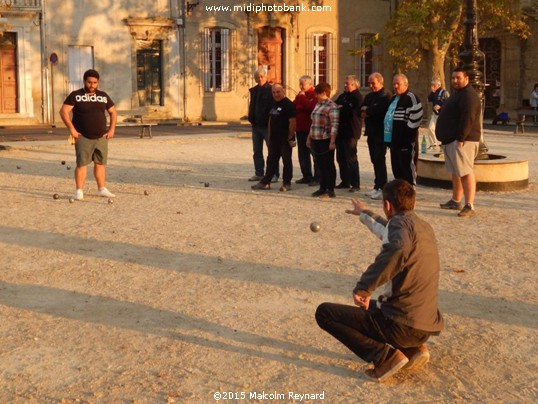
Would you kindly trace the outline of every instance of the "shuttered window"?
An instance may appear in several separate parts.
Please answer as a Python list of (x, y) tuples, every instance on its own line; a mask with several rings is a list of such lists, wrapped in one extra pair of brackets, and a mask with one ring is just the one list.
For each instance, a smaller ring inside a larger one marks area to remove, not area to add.
[(355, 73), (360, 82), (360, 86), (367, 88), (367, 83), (369, 75), (374, 72), (374, 62), (375, 46), (370, 45), (371, 40), (374, 35), (372, 34), (357, 34), (355, 40), (355, 48), (360, 51), (355, 60), (356, 73)]
[(230, 30), (226, 28), (208, 28), (204, 29), (202, 41), (203, 45), (203, 60), (204, 90), (209, 92), (220, 91), (231, 91), (230, 53)]
[(307, 36), (307, 47), (306, 45), (307, 52), (306, 59), (307, 73), (313, 78), (314, 84), (325, 82), (331, 84), (334, 78), (335, 64), (335, 52), (334, 37), (329, 33), (314, 33)]

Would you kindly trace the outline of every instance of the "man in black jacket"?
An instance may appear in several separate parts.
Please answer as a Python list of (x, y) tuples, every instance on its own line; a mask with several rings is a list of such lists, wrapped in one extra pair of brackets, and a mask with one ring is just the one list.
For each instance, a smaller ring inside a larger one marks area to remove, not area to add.
[(340, 111), (338, 132), (336, 140), (336, 158), (339, 166), (341, 182), (336, 188), (349, 190), (349, 192), (354, 192), (360, 190), (360, 183), (359, 164), (357, 156), (357, 143), (361, 136), (362, 122), (360, 116), (360, 109), (363, 99), (362, 95), (359, 90), (359, 83), (357, 77), (352, 74), (346, 77), (344, 84), (344, 92), (334, 101), (338, 105)]
[[(454, 92), (443, 105), (436, 125), (436, 137), (441, 141), (445, 159), (445, 167), (452, 177), (452, 199), (439, 206), (444, 209), (460, 210), (458, 217), (471, 217), (476, 213), (473, 206), (476, 190), (476, 182), (474, 174), (474, 162), (479, 150), (479, 142), (481, 134), (481, 106), (479, 96), (470, 84), (468, 72), (462, 68), (457, 68), (452, 73), (451, 82)], [(461, 204), (462, 196), (465, 196), (465, 206)]]
[(384, 141), (383, 130), (383, 123), (390, 101), (390, 94), (384, 87), (384, 78), (380, 73), (374, 72), (368, 78), (368, 85), (372, 91), (365, 96), (361, 109), (361, 116), (364, 120), (365, 124), (365, 136), (367, 136), (367, 141), (370, 157), (374, 170), (374, 189), (365, 193), (373, 199), (382, 200), (382, 190), (387, 181), (386, 153), (387, 147)]
[[(258, 182), (264, 177), (265, 163), (263, 152), (263, 147), (264, 141), (268, 146), (268, 132), (269, 112), (273, 102), (272, 91), (272, 87), (267, 81), (266, 73), (264, 69), (258, 69), (254, 74), (254, 78), (257, 83), (257, 85), (249, 89), (250, 99), (248, 115), (248, 119), (252, 126), (253, 155), (255, 174), (248, 180)], [(279, 175), (278, 168), (275, 177), (272, 182), (277, 182)]]

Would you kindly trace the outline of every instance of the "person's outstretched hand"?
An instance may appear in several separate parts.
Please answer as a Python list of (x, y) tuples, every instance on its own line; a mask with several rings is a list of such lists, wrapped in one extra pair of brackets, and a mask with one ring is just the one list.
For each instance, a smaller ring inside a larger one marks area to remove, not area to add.
[(360, 199), (356, 198), (358, 199), (351, 199), (351, 201), (353, 209), (347, 209), (345, 212), (349, 214), (358, 215), (363, 211), (368, 209), (367, 205), (363, 203)]

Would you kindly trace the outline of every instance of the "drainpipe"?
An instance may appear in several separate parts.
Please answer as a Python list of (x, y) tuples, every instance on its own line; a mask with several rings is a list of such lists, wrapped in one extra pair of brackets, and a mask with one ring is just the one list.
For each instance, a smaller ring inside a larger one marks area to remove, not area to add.
[(180, 48), (179, 50), (181, 57), (181, 69), (180, 73), (182, 77), (182, 93), (183, 115), (183, 121), (185, 122), (187, 117), (186, 113), (187, 103), (186, 80), (186, 27), (185, 29), (186, 21), (186, 7), (185, 0), (180, 0), (181, 36), (181, 40), (179, 44)]
[(46, 0), (41, 0), (40, 25), (41, 47), (41, 68), (42, 72), (41, 75), (42, 97), (41, 103), (42, 115), (42, 119), (43, 123), (51, 123), (50, 91), (50, 81), (48, 68), (48, 64), (46, 40)]
[(170, 18), (175, 21), (175, 34), (178, 46), (178, 58), (176, 58), (177, 62), (174, 66), (175, 66), (175, 72), (177, 72), (177, 85), (175, 89), (176, 91), (177, 99), (176, 115), (178, 118), (181, 114), (181, 90), (179, 85), (181, 72), (179, 57), (180, 51), (180, 28), (182, 25), (182, 19), (179, 14), (180, 4), (174, 0), (169, 0), (170, 14)]

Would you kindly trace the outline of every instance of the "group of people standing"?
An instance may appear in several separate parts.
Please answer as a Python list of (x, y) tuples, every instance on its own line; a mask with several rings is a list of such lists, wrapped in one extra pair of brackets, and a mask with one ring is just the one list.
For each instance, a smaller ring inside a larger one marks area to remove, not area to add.
[[(360, 84), (356, 76), (348, 75), (344, 82), (344, 91), (333, 102), (330, 98), (331, 86), (327, 83), (320, 83), (314, 87), (310, 76), (302, 76), (299, 81), (300, 89), (292, 104), (294, 108), (289, 108), (291, 102), (282, 92), (282, 86), (278, 84), (272, 86), (268, 83), (264, 70), (260, 69), (254, 75), (257, 85), (250, 89), (249, 121), (252, 125), (253, 152), (255, 175), (248, 180), (257, 182), (252, 189), (270, 189), (272, 183), (279, 179), (278, 160), (282, 158), (284, 170), (291, 173), (291, 149), (297, 143), (299, 163), (302, 175), (297, 184), (319, 185), (319, 189), (311, 194), (315, 197), (335, 197), (335, 189), (345, 189), (352, 193), (360, 191), (360, 177), (357, 145), (362, 133), (362, 124), (364, 120), (370, 155), (375, 174), (374, 187), (368, 194), (374, 199), (381, 199), (383, 187), (387, 181), (386, 152), (389, 146), (394, 176), (415, 184), (418, 130), (422, 117), (422, 106), (416, 96), (408, 91), (408, 81), (404, 74), (395, 75), (393, 85), (396, 94), (392, 97), (383, 84), (383, 76), (379, 73), (374, 73), (369, 77), (368, 84), (372, 90), (365, 98), (359, 91)], [(281, 191), (291, 190), (291, 178), (287, 176), (283, 180)], [(263, 141), (268, 145), (267, 169), (264, 173)], [(336, 173), (335, 156), (339, 169), (340, 183), (336, 186)], [(281, 102), (286, 104), (287, 108), (282, 108)], [(282, 132), (277, 133), (280, 127), (287, 137)], [(278, 88), (276, 98), (274, 88)], [(287, 100), (282, 102), (280, 96)]]
[[(357, 143), (360, 138), (362, 130), (361, 106), (363, 105), (363, 97), (359, 90), (360, 84), (355, 76), (347, 76), (344, 85), (344, 92), (334, 101), (330, 100), (331, 86), (327, 83), (320, 83), (314, 87), (311, 76), (303, 75), (299, 81), (300, 91), (292, 103), (293, 107), (284, 109), (277, 103), (282, 102), (275, 95), (274, 88), (283, 89), (279, 83), (271, 86), (267, 81), (264, 69), (258, 69), (254, 75), (257, 85), (250, 89), (249, 121), (252, 125), (253, 153), (255, 174), (248, 181), (258, 181), (252, 189), (270, 189), (271, 182), (277, 182), (279, 177), (278, 162), (282, 157), (283, 170), (291, 173), (291, 150), (296, 144), (298, 148), (298, 156), (302, 177), (296, 183), (320, 187), (311, 195), (315, 197), (335, 197), (335, 189), (346, 189), (353, 193), (360, 190), (359, 165), (357, 155)], [(281, 191), (291, 190), (291, 178), (283, 176)], [(267, 169), (264, 174), (263, 141), (268, 145)], [(336, 175), (335, 156), (339, 166), (341, 182), (336, 186)], [(284, 139), (281, 133), (277, 133), (279, 126), (289, 135)], [(285, 105), (289, 106), (291, 101), (283, 94)], [(276, 126), (271, 122), (279, 122)], [(285, 124), (280, 126), (280, 120)], [(278, 142), (280, 147), (274, 145)]]
[[(364, 98), (359, 90), (360, 84), (356, 76), (350, 75), (345, 78), (343, 92), (331, 101), (331, 87), (327, 82), (313, 85), (311, 76), (303, 75), (299, 81), (300, 90), (293, 102), (286, 97), (283, 87), (279, 84), (269, 85), (264, 69), (258, 69), (253, 76), (258, 84), (250, 89), (249, 121), (252, 125), (253, 155), (255, 174), (248, 180), (258, 182), (251, 188), (261, 190), (271, 189), (271, 183), (279, 180), (279, 159), (283, 161), (283, 180), (280, 191), (291, 190), (292, 168), (292, 149), (297, 144), (299, 164), (302, 176), (296, 183), (320, 187), (311, 196), (316, 197), (335, 197), (335, 189), (345, 189), (352, 193), (360, 190), (360, 176), (357, 145), (362, 133), (362, 123), (374, 172), (374, 187), (365, 194), (374, 200), (382, 200), (382, 188), (388, 181), (386, 155), (388, 148), (394, 179), (403, 179), (415, 187), (419, 149), (419, 130), (423, 117), (423, 106), (417, 95), (410, 91), (408, 78), (403, 74), (395, 74), (392, 83), (393, 95), (385, 88), (383, 75), (375, 71), (368, 78), (369, 92)], [(481, 132), (478, 94), (469, 85), (469, 77), (464, 69), (455, 69), (451, 81), (456, 94), (450, 98), (448, 91), (442, 88), (440, 80), (433, 79), (428, 100), (433, 107), (428, 128), (429, 150), (438, 150), (440, 141), (445, 155), (445, 166), (452, 176), (453, 198), (449, 202), (440, 204), (441, 209), (460, 209), (459, 216), (474, 216), (474, 185), (473, 167)], [(263, 155), (264, 141), (269, 149), (266, 165)], [(335, 157), (339, 169), (340, 183), (336, 185), (337, 175)], [(450, 105), (445, 114), (445, 103)], [(461, 203), (465, 195), (465, 206)]]

